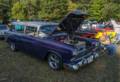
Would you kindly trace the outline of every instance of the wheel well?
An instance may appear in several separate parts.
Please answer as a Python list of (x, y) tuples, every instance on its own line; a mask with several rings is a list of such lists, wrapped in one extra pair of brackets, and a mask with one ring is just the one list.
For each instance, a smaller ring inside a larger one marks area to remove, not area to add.
[(45, 57), (45, 61), (47, 59), (50, 53), (56, 54), (57, 55), (61, 58), (62, 58), (61, 55), (58, 55), (60, 54), (54, 51), (48, 51)]
[(47, 53), (44, 59), (47, 60), (48, 57), (51, 52), (47, 52)]

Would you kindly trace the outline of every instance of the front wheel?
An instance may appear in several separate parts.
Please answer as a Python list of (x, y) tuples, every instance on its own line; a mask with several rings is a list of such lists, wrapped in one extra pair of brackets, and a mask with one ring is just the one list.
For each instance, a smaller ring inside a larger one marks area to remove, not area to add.
[(51, 53), (50, 55), (49, 53), (48, 60), (48, 64), (50, 67), (51, 68), (54, 70), (58, 70), (62, 69), (63, 63), (62, 62), (62, 58), (57, 55), (53, 53)]

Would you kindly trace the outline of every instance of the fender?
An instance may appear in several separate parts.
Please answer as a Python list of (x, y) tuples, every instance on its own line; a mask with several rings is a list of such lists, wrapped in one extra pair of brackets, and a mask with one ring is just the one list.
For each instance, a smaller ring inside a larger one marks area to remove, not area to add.
[(52, 50), (48, 50), (48, 52), (45, 56), (44, 58), (47, 58), (50, 53), (54, 53), (55, 54), (62, 59), (62, 55), (61, 57), (60, 53), (57, 52)]

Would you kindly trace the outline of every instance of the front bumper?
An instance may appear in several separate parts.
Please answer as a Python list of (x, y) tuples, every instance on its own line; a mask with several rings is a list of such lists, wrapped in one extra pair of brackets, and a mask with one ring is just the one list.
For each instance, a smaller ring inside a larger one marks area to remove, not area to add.
[(77, 70), (82, 66), (83, 66), (92, 62), (97, 58), (99, 57), (99, 54), (96, 52), (92, 52), (84, 56), (74, 60), (75, 61), (70, 61), (69, 63), (65, 63), (64, 66), (66, 68), (72, 70)]
[(4, 38), (5, 36), (5, 32), (1, 32), (0, 30), (0, 38)]

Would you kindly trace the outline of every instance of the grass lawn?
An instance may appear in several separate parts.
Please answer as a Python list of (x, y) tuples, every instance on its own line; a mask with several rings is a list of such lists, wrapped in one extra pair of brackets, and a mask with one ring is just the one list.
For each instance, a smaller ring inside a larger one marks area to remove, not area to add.
[(11, 51), (6, 43), (2, 41), (0, 41), (0, 82), (120, 82), (120, 55), (117, 55), (113, 57), (107, 56), (109, 55), (104, 55), (102, 56), (93, 63), (81, 68), (80, 69), (79, 71), (75, 72), (74, 72), (64, 69), (60, 71), (54, 71), (49, 68), (46, 61), (42, 61), (21, 52), (13, 52)]

